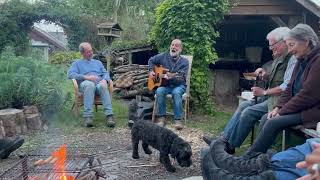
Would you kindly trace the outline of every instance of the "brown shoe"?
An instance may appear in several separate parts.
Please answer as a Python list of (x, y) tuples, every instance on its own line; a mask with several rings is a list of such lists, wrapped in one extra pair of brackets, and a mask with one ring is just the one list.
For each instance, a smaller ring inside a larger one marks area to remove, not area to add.
[(164, 127), (166, 124), (166, 118), (164, 117), (158, 117), (157, 122), (156, 124), (161, 127)]
[(176, 130), (180, 130), (183, 129), (183, 125), (181, 121), (182, 120), (175, 120), (174, 122), (174, 126)]
[(107, 115), (106, 120), (106, 125), (109, 127), (113, 128), (115, 126), (115, 122), (113, 118), (113, 115)]

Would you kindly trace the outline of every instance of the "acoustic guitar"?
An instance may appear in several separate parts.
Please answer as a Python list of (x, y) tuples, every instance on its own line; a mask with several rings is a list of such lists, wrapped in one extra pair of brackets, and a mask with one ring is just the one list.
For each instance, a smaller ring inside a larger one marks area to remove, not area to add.
[(177, 74), (179, 73), (170, 73), (169, 70), (161, 66), (154, 66), (155, 77), (153, 78), (148, 78), (147, 82), (148, 86), (147, 84), (149, 90), (152, 91), (154, 88), (159, 87), (164, 83), (165, 79), (163, 79), (165, 75), (167, 75), (169, 79), (173, 77), (182, 77)]

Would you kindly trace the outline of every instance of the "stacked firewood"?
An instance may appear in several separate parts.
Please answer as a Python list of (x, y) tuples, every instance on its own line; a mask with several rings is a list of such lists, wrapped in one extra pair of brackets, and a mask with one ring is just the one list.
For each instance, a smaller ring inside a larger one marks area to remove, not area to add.
[(125, 65), (119, 66), (114, 68), (113, 72), (114, 74), (113, 78), (114, 84), (114, 91), (119, 93), (122, 98), (129, 98), (134, 97), (137, 95), (145, 95), (149, 94), (149, 92), (147, 87), (148, 69), (148, 65), (130, 64), (129, 65)]

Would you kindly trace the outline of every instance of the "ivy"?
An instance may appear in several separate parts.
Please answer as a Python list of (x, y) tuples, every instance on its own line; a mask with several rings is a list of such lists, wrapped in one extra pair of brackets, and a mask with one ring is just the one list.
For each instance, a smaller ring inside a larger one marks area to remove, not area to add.
[(182, 40), (183, 44), (184, 54), (189, 54), (193, 55), (193, 63), (191, 77), (191, 95), (193, 104), (197, 107), (201, 107), (198, 110), (213, 114), (213, 106), (209, 93), (208, 75), (209, 73), (208, 65), (215, 62), (218, 58), (215, 50), (213, 46), (215, 44), (215, 40), (219, 35), (214, 26), (223, 19), (223, 16), (229, 8), (229, 4), (227, 0), (165, 0), (156, 8), (156, 22), (150, 34), (151, 39), (152, 39), (161, 51), (167, 50), (168, 46), (173, 39), (178, 38)]

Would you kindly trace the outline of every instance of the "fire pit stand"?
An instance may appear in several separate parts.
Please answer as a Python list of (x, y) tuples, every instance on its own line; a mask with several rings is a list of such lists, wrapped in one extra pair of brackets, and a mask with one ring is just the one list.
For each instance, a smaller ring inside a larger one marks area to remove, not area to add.
[(62, 178), (62, 176), (71, 177), (66, 180), (97, 180), (101, 178), (104, 179), (106, 174), (102, 169), (103, 165), (98, 157), (94, 155), (86, 153), (82, 153), (82, 150), (86, 151), (90, 151), (94, 148), (96, 150), (100, 148), (89, 146), (87, 147), (67, 147), (67, 153), (64, 170), (56, 169), (55, 168), (52, 163), (48, 162), (40, 165), (35, 165), (35, 162), (41, 159), (45, 159), (51, 156), (51, 152), (52, 152), (59, 147), (52, 147), (40, 148), (25, 155), (20, 156), (21, 159), (10, 168), (0, 175), (0, 179), (9, 180), (48, 180), (63, 180), (67, 178)]

